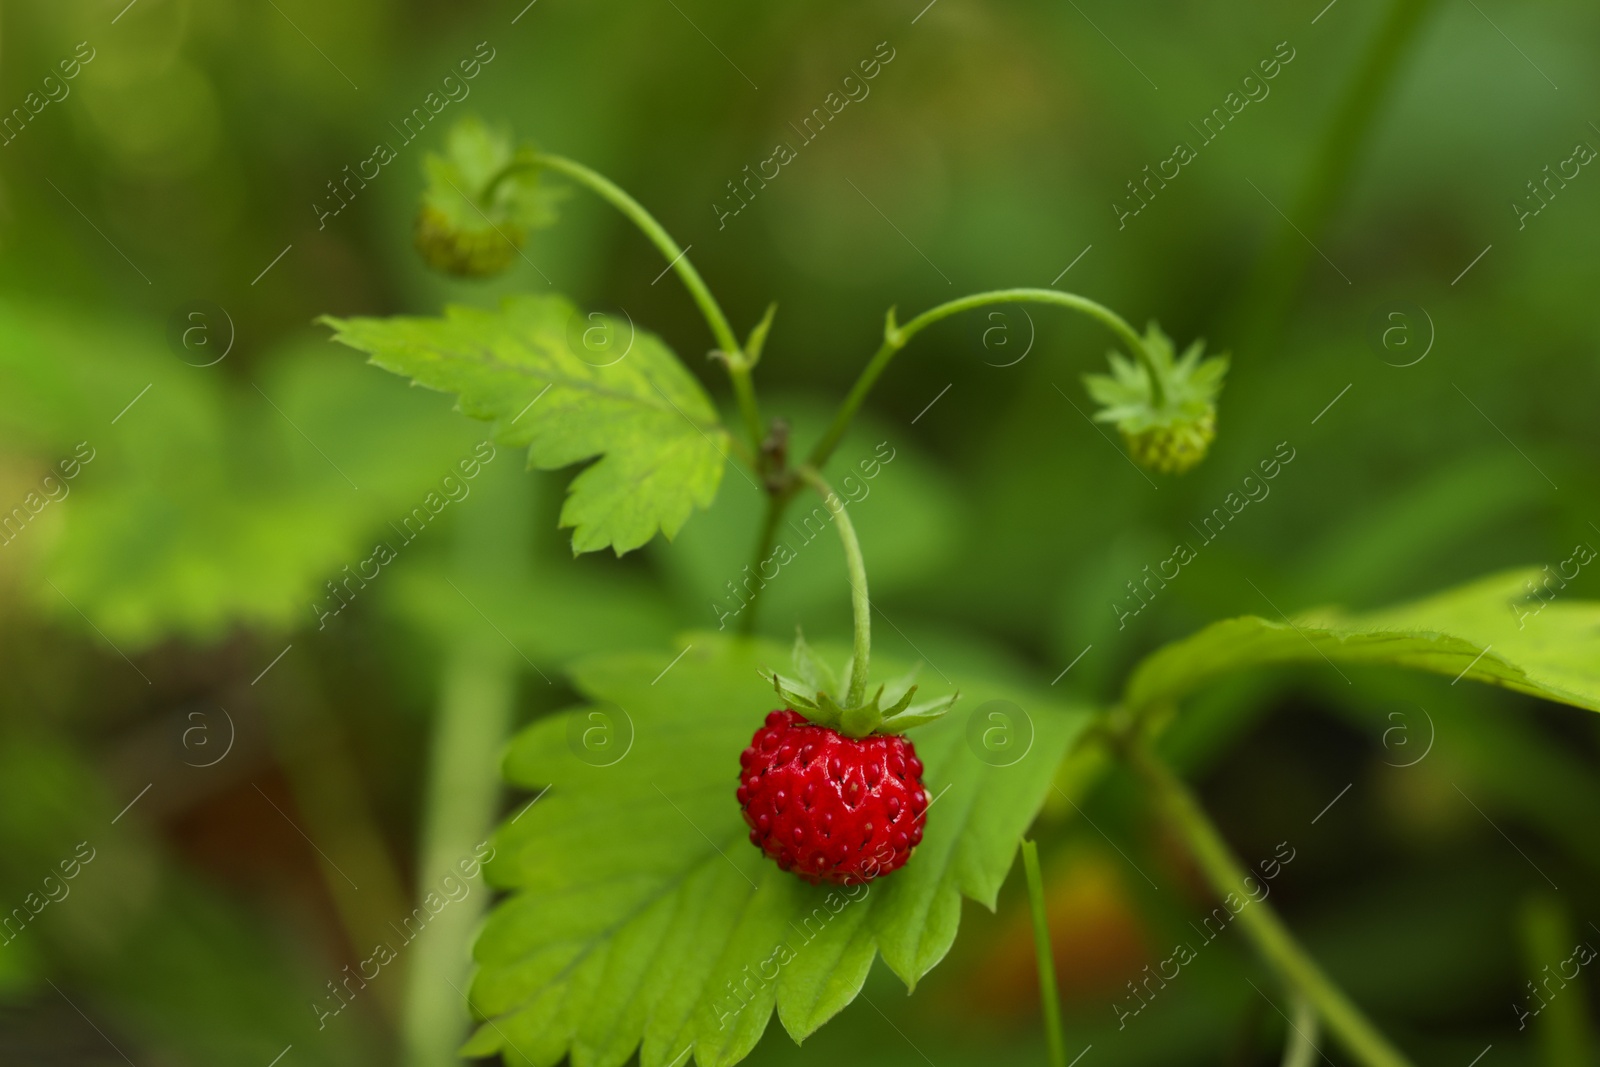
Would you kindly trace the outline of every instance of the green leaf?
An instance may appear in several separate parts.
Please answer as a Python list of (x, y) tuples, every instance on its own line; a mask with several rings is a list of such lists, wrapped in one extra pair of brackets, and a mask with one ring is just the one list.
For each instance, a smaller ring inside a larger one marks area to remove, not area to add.
[[(559, 295), (507, 297), (498, 312), (452, 305), (442, 318), (322, 319), (335, 330), (335, 339), (371, 355), (373, 363), (434, 390), (457, 394), (461, 412), (492, 423), (495, 440), (510, 446), (528, 446), (530, 467), (550, 470), (601, 457), (571, 482), (560, 525), (574, 528), (574, 553), (613, 547), (618, 555), (647, 543), (659, 528), (670, 540), (696, 507), (710, 506), (724, 469), (726, 434), (706, 393), (661, 340), (619, 319), (584, 315)], [(585, 347), (589, 336), (614, 340), (598, 352)]]
[(1179, 699), (1218, 674), (1259, 664), (1295, 661), (1392, 664), (1487, 683), (1592, 710), (1600, 709), (1600, 602), (1563, 597), (1555, 572), (1530, 569), (1501, 573), (1413, 603), (1352, 616), (1328, 608), (1303, 614), (1290, 622), (1250, 616), (1220, 621), (1147, 657), (1132, 675), (1125, 696), (1126, 706), (1138, 708)]
[[(569, 1052), (575, 1067), (618, 1067), (641, 1045), (644, 1067), (683, 1066), (691, 1048), (701, 1065), (732, 1065), (756, 1045), (774, 1009), (794, 1040), (805, 1038), (855, 998), (877, 954), (910, 987), (945, 955), (955, 937), (963, 894), (992, 908), (1022, 834), (1043, 802), (1055, 767), (1088, 714), (979, 676), (956, 679), (976, 704), (1004, 696), (1028, 708), (1035, 736), (1025, 756), (1008, 766), (989, 766), (967, 743), (966, 716), (951, 716), (910, 735), (925, 765), (924, 782), (934, 797), (922, 842), (903, 869), (861, 887), (816, 887), (780, 870), (750, 843), (735, 796), (740, 753), (775, 701), (756, 669), (787, 655), (779, 646), (694, 634), (687, 654), (667, 669), (673, 653), (612, 655), (583, 662), (574, 671), (576, 684), (595, 704), (539, 721), (513, 741), (504, 769), (512, 783), (548, 792), (500, 828), (487, 877), (512, 893), (493, 913), (479, 939), (472, 1003), (490, 1020), (471, 1045), (476, 1053), (495, 1047), (512, 1064), (553, 1064)], [(608, 740), (632, 739), (626, 755), (605, 767), (578, 759), (585, 730), (616, 731)]]

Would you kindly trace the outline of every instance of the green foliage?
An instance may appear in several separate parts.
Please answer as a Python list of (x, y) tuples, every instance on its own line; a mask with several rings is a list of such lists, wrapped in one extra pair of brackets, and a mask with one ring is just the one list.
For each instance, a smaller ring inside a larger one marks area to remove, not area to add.
[[(954, 715), (912, 732), (933, 800), (923, 842), (902, 871), (857, 888), (813, 887), (780, 870), (749, 845), (735, 796), (739, 753), (774, 702), (756, 669), (785, 655), (779, 646), (689, 635), (690, 651), (663, 674), (672, 654), (608, 655), (583, 662), (573, 671), (578, 688), (596, 704), (539, 721), (514, 740), (504, 768), (514, 784), (550, 791), (500, 828), (489, 877), (513, 893), (495, 912), (478, 940), (474, 1005), (489, 1018), (468, 1047), (473, 1055), (499, 1050), (510, 1063), (553, 1064), (569, 1052), (577, 1067), (620, 1066), (642, 1039), (646, 1067), (683, 1064), (689, 1047), (703, 1065), (734, 1063), (755, 1047), (774, 1007), (790, 1036), (802, 1040), (856, 997), (876, 954), (910, 987), (944, 956), (956, 935), (962, 895), (993, 907), (1023, 831), (1039, 809), (1064, 749), (1088, 719), (1086, 713), (977, 675), (959, 680), (973, 701), (1010, 698), (1030, 708), (1037, 735), (1028, 754), (1010, 767), (989, 766), (967, 746), (964, 716)], [(625, 709), (632, 749), (610, 766), (594, 766), (577, 756), (585, 729), (622, 729), (618, 708)]]
[(1421, 600), (1368, 613), (1348, 615), (1330, 609), (1305, 613), (1294, 620), (1276, 621), (1250, 616), (1221, 621), (1155, 652), (1140, 664), (1128, 683), (1124, 703), (1135, 709), (1180, 699), (1209, 679), (1226, 672), (1264, 663), (1310, 661), (1390, 664), (1483, 682), (1592, 710), (1600, 710), (1600, 658), (1593, 653), (1600, 634), (1600, 601), (1560, 600), (1543, 571), (1521, 570), (1491, 576)]
[[(1118, 50), (1057, 5), (936, 6), (915, 24), (920, 45), (949, 69), (897, 64), (777, 181), (732, 189), (782, 119), (760, 100), (820, 102), (824, 82), (852, 69), (872, 26), (792, 18), (782, 8), (690, 12), (738, 70), (663, 4), (620, 31), (614, 10), (456, 11), (417, 19), (414, 4), (16, 4), (7, 10), (10, 182), (0, 253), (0, 479), (6, 504), (38, 485), (39, 473), (86, 438), (99, 452), (1, 558), (11, 716), (61, 726), (84, 772), (75, 781), (42, 773), (50, 760), (7, 735), (7, 908), (79, 837), (43, 813), (79, 811), (87, 833), (123, 840), (158, 818), (186, 860), (150, 880), (112, 878), (110, 848), (0, 965), (33, 954), (36, 998), (0, 1007), (4, 1041), (17, 1059), (62, 1059), (83, 1040), (115, 1056), (41, 976), (48, 973), (132, 1062), (398, 1062), (406, 1057), (380, 1019), (350, 1012), (306, 1040), (288, 1027), (348, 956), (347, 939), (329, 932), (318, 858), (285, 823), (285, 845), (231, 800), (245, 772), (272, 773), (248, 745), (218, 776), (153, 764), (150, 778), (128, 779), (181, 704), (211, 688), (228, 706), (258, 666), (182, 641), (302, 622), (327, 573), (371, 550), (370, 539), (484, 431), (445, 412), (448, 402), (351, 361), (282, 345), (320, 310), (436, 312), (462, 288), (409, 253), (423, 155), (468, 106), (499, 110), (621, 177), (682, 227), (743, 328), (773, 294), (787, 315), (767, 346), (762, 405), (809, 439), (780, 383), (840, 383), (856, 372), (883, 300), (936, 299), (955, 284), (1026, 274), (1118, 294), (1118, 304), (1227, 341), (1247, 371), (1233, 380), (1208, 467), (1155, 492), (1070, 409), (1049, 339), (1016, 366), (984, 366), (975, 330), (953, 322), (897, 364), (861, 413), (891, 426), (901, 458), (850, 508), (871, 566), (881, 641), (899, 631), (966, 685), (947, 657), (999, 645), (1095, 692), (1138, 648), (1216, 618), (1250, 576), (1284, 605), (1384, 604), (1425, 592), (1441, 575), (1478, 575), (1593, 537), (1593, 261), (1600, 197), (1564, 192), (1505, 211), (1507, 194), (1594, 132), (1559, 103), (1597, 80), (1584, 42), (1600, 29), (1600, 8), (1562, 0), (1496, 19), (1539, 69), (1488, 33), (1479, 12), (1422, 0), (1335, 6), (1300, 40), (1309, 15), (1257, 3), (1223, 18), (1201, 5), (1142, 20), (1135, 9), (1107, 8)], [(1352, 794), (1315, 827), (1291, 921), (1360, 1001), (1394, 1022), (1422, 1061), (1468, 1063), (1476, 1009), (1556, 957), (1513, 959), (1508, 918), (1529, 884), (1543, 884), (1451, 786), (1453, 780), (1566, 889), (1597, 864), (1592, 747), (1571, 717), (1509, 716), (1510, 694), (1451, 676), (1384, 670), (1349, 687), (1274, 611), (1238, 634), (1312, 669), (1242, 672), (1208, 687), (1174, 727), (1202, 729), (1205, 756), (1224, 762), (1249, 723), (1284, 743), (1274, 758), (1223, 763), (1230, 838), (1251, 853), (1388, 724), (1375, 692), (1448, 695), (1449, 726), (1428, 760), (1401, 773), (1364, 759)], [(742, 476), (722, 488), (714, 508), (635, 566), (547, 558), (533, 581), (465, 579), (432, 559), (406, 558), (374, 592), (436, 625), (442, 640), (496, 628), (549, 671), (547, 657), (665, 642), (676, 598), (680, 619), (737, 607), (761, 493)], [(1000, 1015), (974, 993), (994, 984), (1002, 933), (915, 998), (860, 1004), (806, 1042), (804, 1059), (853, 1064), (919, 1062), (907, 1036), (941, 1066), (1044, 1061), (1031, 1022)], [(1090, 983), (1063, 988), (1076, 1042), (1126, 1065), (1264, 1058), (1236, 1022), (1273, 1013), (1245, 977), (1286, 1008), (1235, 937), (1217, 943), (1137, 1024), (1119, 1030)], [(364, 789), (399, 845), (416, 813), (420, 731), (388, 717), (425, 700), (437, 657), (361, 613), (339, 637), (407, 664), (349, 700)], [(587, 295), (621, 294), (640, 319), (688, 337), (673, 282), (601, 210), (576, 212), (524, 250)], [(1291, 437), (1306, 466), (1122, 632), (1093, 587), (1120, 584), (1212, 506), (1262, 453)], [(1106, 198), (1284, 36), (1306, 55), (1150, 204)], [(760, 624), (785, 637), (798, 617), (819, 636), (846, 618), (836, 538), (801, 550), (762, 595)], [(241, 349), (204, 372), (159, 348), (161, 320), (178, 300), (210, 297), (238, 317)], [(522, 265), (514, 243), (436, 179), (450, 253)], [(1426, 304), (1402, 351), (1361, 345), (1379, 293), (1407, 293)], [(1074, 798), (1151, 874), (1128, 789)], [(1190, 919), (1183, 893), (1116, 893), (1123, 917), (1156, 935)], [(136, 646), (179, 637), (143, 667), (153, 677), (149, 701), (126, 698), (132, 675), (44, 578), (137, 660)], [(1047, 884), (1074, 878), (1069, 838), (1088, 827), (1040, 826)], [(481, 35), (505, 56), (478, 78), (438, 84)], [(362, 657), (330, 656), (307, 667), (332, 694), (362, 673)], [(415, 139), (375, 181), (355, 163), (374, 139)], [(358, 494), (250, 387), (255, 382), (362, 487)], [(1559, 620), (1568, 597), (1600, 597), (1588, 570), (1527, 628)], [(1223, 671), (1235, 655), (1219, 642), (1177, 667), (1197, 686), (1215, 654)], [(101, 904), (144, 899), (163, 919), (139, 925)], [(1120, 97), (1127, 121), (1112, 125), (1075, 100)], [(1374, 844), (1405, 832), (1404, 862), (1372, 866)], [(306, 190), (352, 205), (318, 228)], [(85, 40), (83, 76), (39, 85)], [(1286, 713), (1347, 703), (1357, 726)], [(232, 901), (229, 937), (191, 892)], [(759, 1058), (789, 1064), (801, 1057), (773, 1034)], [(161, 769), (154, 790), (113, 827), (109, 820)], [(1353, 677), (1336, 646), (1353, 640), (1306, 632)], [(993, 75), (967, 81), (953, 107), (948, 69)], [(889, 433), (834, 456), (847, 469)], [(861, 146), (908, 165), (875, 172)], [(1413, 367), (1435, 322), (1444, 346)], [(36, 1048), (8, 1025), (14, 1017), (44, 1036)]]
[(529, 231), (555, 222), (557, 193), (539, 184), (533, 149), (515, 146), (509, 132), (491, 129), (474, 115), (455, 123), (447, 134), (445, 154), (429, 153), (425, 161), (427, 183), (416, 223), (415, 244), (428, 265), (445, 273), (479, 278), (503, 272), (520, 252)]
[(530, 575), (452, 576), (444, 566), (430, 563), (398, 572), (385, 589), (387, 605), (441, 643), (480, 631), (485, 642), (509, 642), (551, 675), (555, 666), (593, 649), (619, 645), (636, 647), (667, 640), (672, 632), (669, 611), (649, 587), (624, 575), (575, 573), (555, 567), (540, 568)]
[(47, 613), (79, 627), (77, 609), (127, 652), (174, 635), (210, 641), (240, 622), (280, 630), (315, 621), (308, 607), (328, 578), (372, 552), (371, 536), (418, 504), (471, 448), (472, 434), (438, 405), (369, 373), (357, 360), (329, 359), (321, 347), (285, 346), (249, 385), (234, 384), (215, 370), (186, 366), (158, 344), (141, 339), (154, 333), (135, 322), (88, 323), (67, 314), (0, 308), (0, 388), (12, 402), (0, 417), (0, 437), (47, 465), (71, 454), (80, 440), (92, 453), (60, 502), (50, 504), (7, 548), (39, 561), (26, 571), (36, 600)]
[[(520, 296), (506, 299), (498, 311), (451, 306), (442, 318), (324, 319), (340, 341), (369, 354), (375, 364), (427, 387), (457, 395), (462, 413), (492, 423), (497, 442), (528, 447), (530, 466), (550, 470), (602, 456), (572, 482), (561, 516), (561, 525), (574, 528), (574, 553), (613, 547), (618, 555), (647, 543), (659, 528), (670, 540), (696, 507), (710, 506), (722, 475), (727, 439), (709, 397), (660, 339), (619, 320), (582, 314), (560, 296)], [(582, 339), (592, 329), (626, 339), (593, 360)]]

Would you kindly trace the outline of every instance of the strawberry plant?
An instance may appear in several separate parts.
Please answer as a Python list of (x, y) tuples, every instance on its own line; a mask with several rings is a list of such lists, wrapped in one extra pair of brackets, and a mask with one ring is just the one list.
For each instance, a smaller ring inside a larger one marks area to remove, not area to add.
[[(1039, 868), (1027, 833), (1051, 792), (1081, 797), (1117, 765), (1128, 769), (1314, 1033), (1320, 1025), (1356, 1063), (1395, 1067), (1410, 1060), (1302, 948), (1159, 747), (1187, 698), (1223, 674), (1284, 662), (1390, 665), (1498, 686), (1600, 711), (1600, 667), (1592, 653), (1600, 602), (1553, 600), (1532, 627), (1508, 609), (1532, 574), (1506, 573), (1384, 611), (1228, 618), (1153, 653), (1135, 667), (1113, 706), (1092, 708), (1057, 696), (1048, 684), (971, 661), (932, 684), (911, 665), (874, 661), (869, 572), (845, 502), (828, 481), (829, 463), (875, 385), (918, 334), (953, 315), (1021, 302), (1078, 312), (1106, 327), (1122, 348), (1085, 385), (1140, 466), (1177, 476), (1202, 461), (1218, 429), (1217, 401), (1228, 362), (1192, 342), (1181, 353), (1153, 322), (1142, 334), (1100, 303), (1059, 289), (1007, 288), (953, 299), (903, 320), (890, 308), (879, 345), (815, 442), (797, 449), (785, 421), (764, 412), (755, 385), (766, 339), (779, 326), (772, 307), (740, 338), (688, 255), (639, 202), (599, 173), (469, 120), (452, 131), (445, 155), (431, 159), (415, 245), (433, 268), (463, 276), (484, 277), (510, 266), (534, 230), (553, 222), (561, 182), (594, 193), (635, 224), (685, 286), (711, 334), (710, 358), (728, 378), (735, 417), (726, 419), (700, 379), (657, 337), (613, 316), (587, 315), (560, 295), (511, 295), (495, 309), (449, 307), (441, 317), (325, 318), (335, 338), (412, 383), (455, 396), (460, 411), (543, 471), (586, 465), (571, 481), (559, 518), (575, 554), (611, 549), (619, 557), (663, 534), (669, 541), (712, 502), (730, 465), (761, 488), (767, 512), (752, 534), (754, 561), (768, 560), (786, 511), (802, 493), (816, 493), (843, 546), (854, 633), (848, 650), (796, 640), (791, 651), (747, 633), (690, 632), (675, 647), (623, 648), (582, 659), (569, 670), (580, 704), (539, 720), (509, 740), (500, 769), (530, 797), (495, 831), (488, 878), (506, 892), (477, 936), (469, 1003), (480, 1024), (461, 1052), (520, 1064), (616, 1067), (637, 1053), (645, 1067), (735, 1064), (756, 1046), (773, 1016), (800, 1042), (858, 997), (877, 957), (911, 990), (952, 949), (964, 897), (992, 907), (1023, 845), (1052, 1060), (1064, 1063)], [(1020, 756), (994, 759), (985, 717), (999, 700), (1026, 711), (1030, 739)], [(436, 766), (444, 797), (453, 782), (488, 775), (499, 738), (491, 729), (467, 758)], [(475, 787), (478, 807), (457, 816), (467, 826), (490, 819), (493, 795)], [(759, 589), (740, 620), (753, 629)], [(1291, 1027), (1291, 1043), (1309, 1045), (1304, 1027)]]

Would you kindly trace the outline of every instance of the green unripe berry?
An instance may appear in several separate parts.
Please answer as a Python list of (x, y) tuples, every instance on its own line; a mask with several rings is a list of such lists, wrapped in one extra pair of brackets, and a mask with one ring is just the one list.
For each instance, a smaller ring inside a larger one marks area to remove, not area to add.
[(1103, 406), (1094, 419), (1116, 424), (1131, 457), (1138, 465), (1165, 474), (1182, 474), (1202, 461), (1216, 433), (1216, 400), (1228, 365), (1226, 356), (1202, 357), (1203, 342), (1194, 341), (1181, 357), (1175, 357), (1171, 341), (1152, 322), (1132, 362), (1118, 353), (1110, 353), (1111, 375), (1086, 375), (1085, 382), (1091, 396)]
[(1181, 474), (1196, 466), (1204, 457), (1215, 435), (1215, 412), (1212, 408), (1196, 419), (1185, 420), (1135, 433), (1123, 430), (1122, 435), (1132, 458), (1140, 465), (1163, 474)]
[(441, 272), (462, 277), (482, 278), (498, 274), (510, 266), (526, 237), (524, 229), (509, 223), (497, 229), (474, 229), (458, 225), (448, 213), (430, 205), (424, 205), (417, 214), (414, 233), (414, 245), (428, 266)]

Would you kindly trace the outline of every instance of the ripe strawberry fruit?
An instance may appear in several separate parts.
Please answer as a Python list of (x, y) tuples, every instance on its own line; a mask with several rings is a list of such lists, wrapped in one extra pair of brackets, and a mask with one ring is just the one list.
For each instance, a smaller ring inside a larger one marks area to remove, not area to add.
[(924, 817), (929, 801), (921, 780), (923, 767), (910, 740), (898, 735), (846, 736), (829, 727), (813, 723), (794, 710), (774, 710), (741, 755), (741, 781), (736, 793), (753, 842), (782, 867), (815, 884), (825, 881), (845, 885), (860, 884), (901, 868), (922, 838)]

